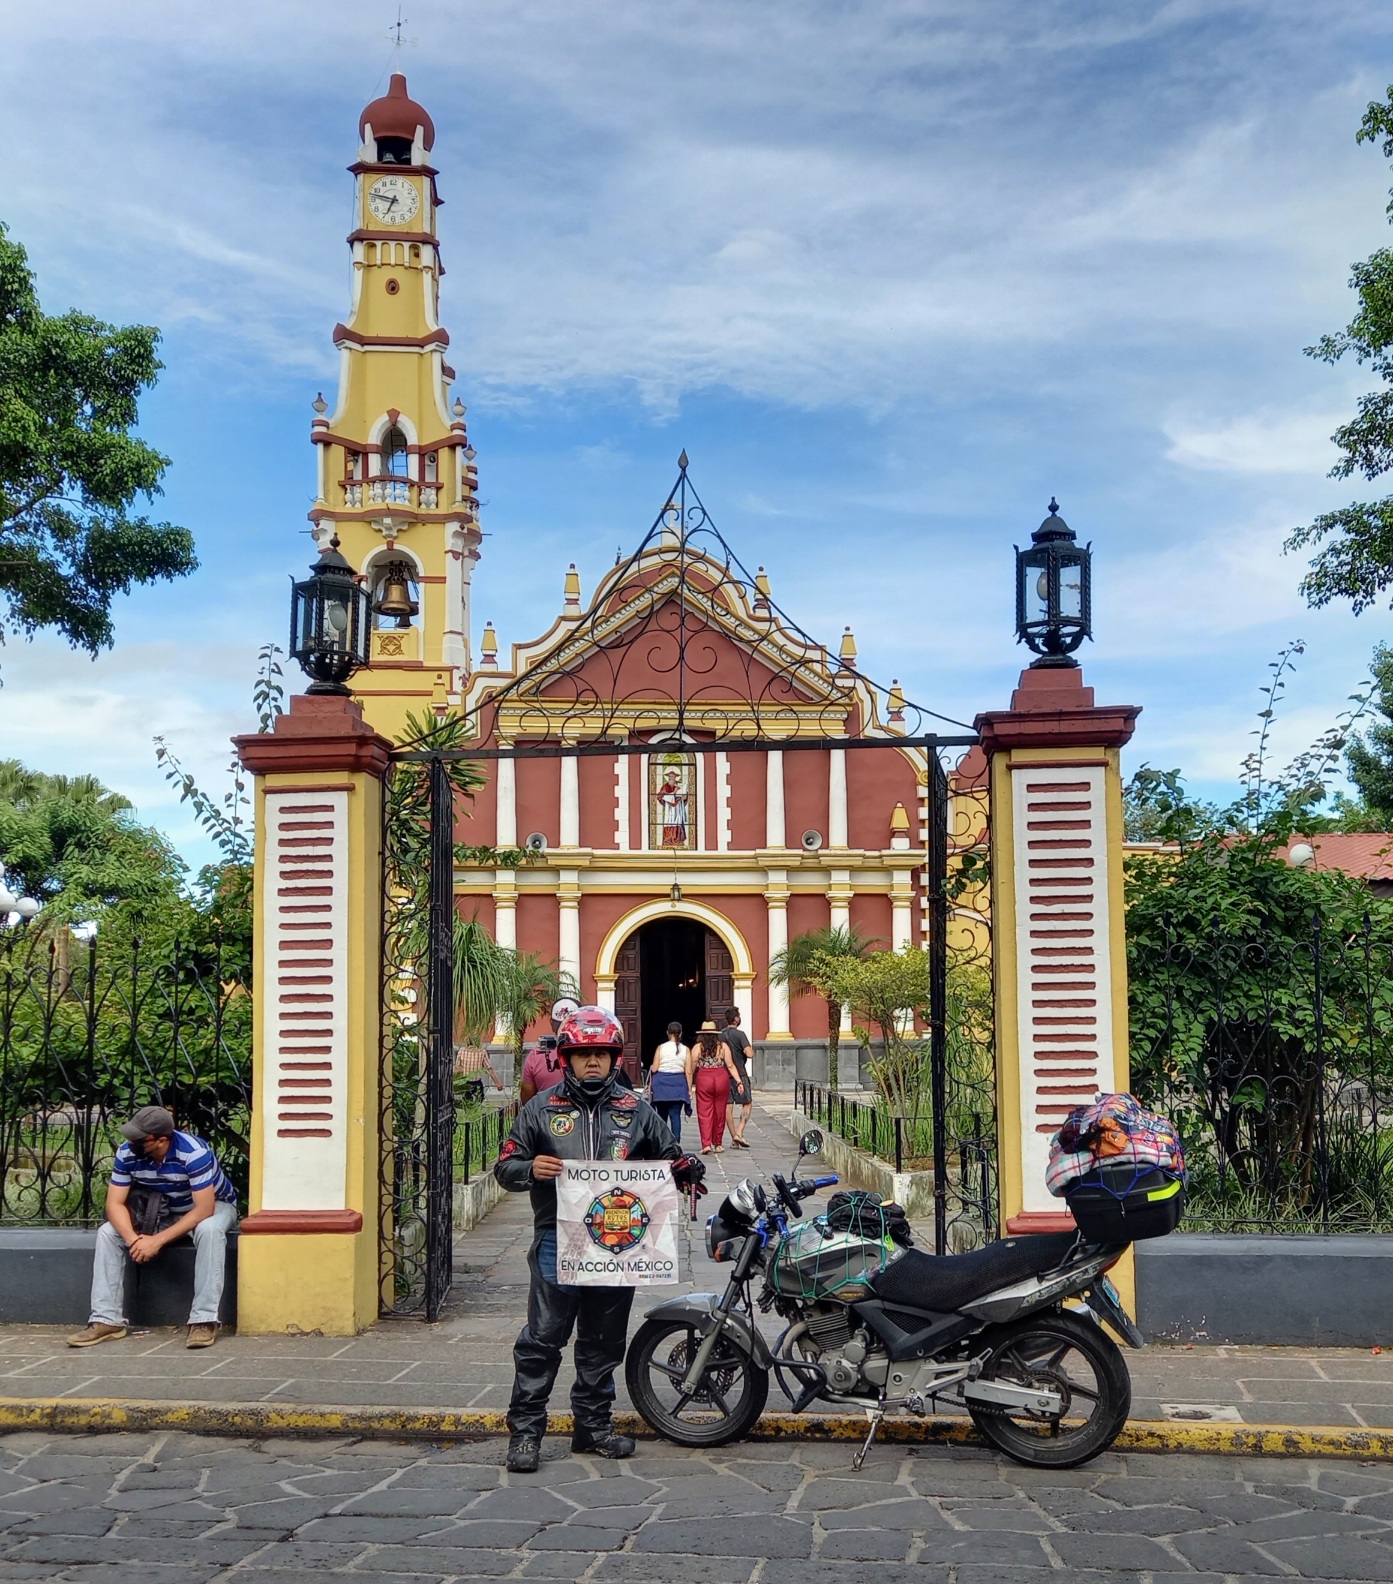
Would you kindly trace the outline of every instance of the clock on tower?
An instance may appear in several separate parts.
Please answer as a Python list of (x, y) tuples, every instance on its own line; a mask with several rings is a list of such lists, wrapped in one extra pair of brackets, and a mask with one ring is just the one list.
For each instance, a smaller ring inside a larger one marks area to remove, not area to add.
[(349, 236), (353, 270), (350, 314), (333, 331), (341, 360), (336, 402), (317, 404), (311, 435), (319, 457), (318, 494), (309, 516), (321, 545), (337, 534), (342, 552), (370, 590), (373, 626), (369, 663), (351, 683), (370, 723), (389, 737), (401, 733), (408, 713), (447, 707), (459, 697), (469, 672), (469, 586), (480, 543), (475, 471), (461, 404), (450, 396), (455, 373), (446, 360), (450, 337), (439, 320), (438, 172), (431, 162), (436, 130), (428, 112), (409, 96), (405, 76), (393, 74), (387, 93), (369, 104), (360, 115), (358, 159), (349, 167), (356, 184), (355, 225)]

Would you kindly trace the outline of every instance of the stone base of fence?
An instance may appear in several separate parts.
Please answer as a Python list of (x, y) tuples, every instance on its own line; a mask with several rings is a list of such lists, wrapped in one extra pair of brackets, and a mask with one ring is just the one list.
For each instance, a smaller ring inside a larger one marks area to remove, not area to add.
[(823, 1133), (824, 1143), (819, 1160), (837, 1173), (843, 1186), (878, 1192), (883, 1201), (894, 1201), (902, 1206), (911, 1220), (931, 1219), (934, 1214), (934, 1180), (932, 1171), (894, 1171), (893, 1166), (853, 1146), (795, 1107), (788, 1114), (788, 1124), (795, 1136), (815, 1127)]
[(1393, 1324), (1388, 1301), (1393, 1288), (1393, 1235), (1296, 1236), (1177, 1233), (1135, 1244), (1138, 1323), (1147, 1338), (1182, 1342), (1312, 1346), (1385, 1346), (1393, 1342)]
[(490, 1166), (475, 1175), (469, 1183), (455, 1182), (453, 1189), (453, 1226), (456, 1236), (473, 1229), (505, 1196), (505, 1190), (497, 1183)]

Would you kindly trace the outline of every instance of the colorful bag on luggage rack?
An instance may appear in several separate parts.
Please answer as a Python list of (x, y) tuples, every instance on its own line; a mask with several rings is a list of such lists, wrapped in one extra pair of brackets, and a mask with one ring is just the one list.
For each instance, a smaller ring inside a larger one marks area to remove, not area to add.
[(1178, 1133), (1168, 1119), (1143, 1109), (1131, 1094), (1100, 1095), (1092, 1105), (1074, 1109), (1052, 1141), (1045, 1183), (1053, 1195), (1065, 1197), (1081, 1233), (1093, 1242), (1123, 1242), (1164, 1235), (1178, 1226), (1185, 1204), (1185, 1164)]

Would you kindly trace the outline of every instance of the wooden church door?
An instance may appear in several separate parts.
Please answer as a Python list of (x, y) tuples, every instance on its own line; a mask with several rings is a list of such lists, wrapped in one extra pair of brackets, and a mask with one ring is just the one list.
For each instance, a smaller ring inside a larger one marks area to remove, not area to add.
[(733, 1003), (734, 986), (733, 981), (734, 964), (731, 954), (720, 937), (708, 928), (705, 938), (705, 993), (706, 1017), (716, 1023), (717, 1028), (725, 1027), (725, 1014)]
[(623, 1027), (625, 1036), (624, 1064), (632, 1080), (638, 1081), (641, 1068), (641, 988), (639, 936), (636, 931), (627, 938), (616, 957), (615, 1012)]

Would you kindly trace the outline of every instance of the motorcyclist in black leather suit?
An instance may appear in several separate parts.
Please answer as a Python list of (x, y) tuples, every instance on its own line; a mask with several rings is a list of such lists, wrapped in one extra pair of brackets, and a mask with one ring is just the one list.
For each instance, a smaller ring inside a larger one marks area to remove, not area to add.
[(616, 1084), (616, 1070), (623, 1051), (623, 1030), (613, 1015), (597, 1007), (582, 1007), (564, 1022), (556, 1037), (565, 1073), (561, 1084), (535, 1095), (522, 1109), (493, 1169), (497, 1180), (507, 1191), (530, 1191), (536, 1233), (528, 1258), (530, 1281), (527, 1321), (514, 1344), (515, 1378), (508, 1414), (510, 1437), (506, 1467), (516, 1473), (538, 1469), (549, 1400), (566, 1343), (575, 1327), (572, 1451), (623, 1459), (634, 1453), (635, 1440), (613, 1430), (614, 1374), (624, 1355), (633, 1288), (562, 1286), (555, 1281), (557, 1199), (555, 1183), (565, 1160), (626, 1159), (672, 1161), (678, 1186), (699, 1185), (705, 1167), (692, 1156), (683, 1156), (670, 1129), (646, 1102)]

